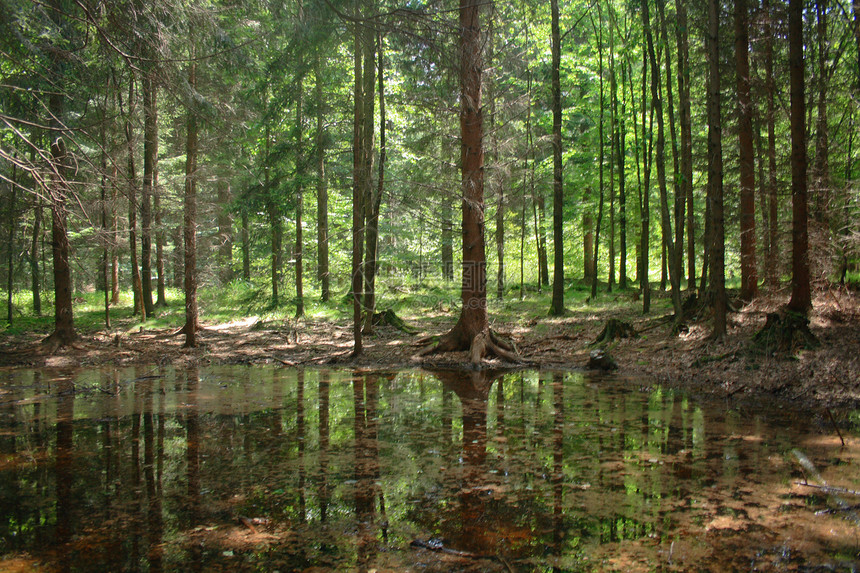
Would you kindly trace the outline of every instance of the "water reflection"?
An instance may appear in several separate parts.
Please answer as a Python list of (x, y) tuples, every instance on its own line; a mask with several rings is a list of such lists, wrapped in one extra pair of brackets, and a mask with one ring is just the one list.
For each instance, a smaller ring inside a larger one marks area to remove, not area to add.
[(606, 379), (598, 384), (570, 373), (296, 371), (237, 368), (173, 369), (72, 372), (5, 372), (0, 392), (0, 569), (78, 571), (394, 570), (473, 571), (684, 570), (846, 568), (858, 558), (858, 528), (839, 513), (816, 515), (829, 501), (821, 492), (793, 484), (803, 476), (787, 451), (800, 447), (830, 483), (858, 490), (858, 439), (850, 437), (846, 448), (808, 415), (697, 403), (680, 394), (658, 389), (648, 392)]

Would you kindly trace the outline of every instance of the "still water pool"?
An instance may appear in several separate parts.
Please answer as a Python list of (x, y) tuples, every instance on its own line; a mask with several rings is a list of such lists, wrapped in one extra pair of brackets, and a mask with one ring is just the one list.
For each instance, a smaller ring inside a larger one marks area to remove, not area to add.
[(625, 571), (854, 571), (859, 560), (860, 447), (856, 412), (833, 413), (843, 429), (844, 447), (828, 413), (795, 412), (766, 404), (701, 401), (680, 393), (622, 380), (589, 378), (571, 372), (388, 372), (212, 367), (184, 371), (168, 368), (69, 371), (0, 371), (0, 571)]

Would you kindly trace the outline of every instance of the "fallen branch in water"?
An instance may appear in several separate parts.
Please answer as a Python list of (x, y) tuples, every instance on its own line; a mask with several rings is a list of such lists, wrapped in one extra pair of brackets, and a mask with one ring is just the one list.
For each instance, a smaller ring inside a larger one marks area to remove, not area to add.
[(829, 494), (844, 494), (856, 496), (860, 496), (860, 491), (852, 490), (833, 486), (812, 484), (807, 482), (796, 481), (795, 484), (798, 485), (815, 489), (821, 490)]

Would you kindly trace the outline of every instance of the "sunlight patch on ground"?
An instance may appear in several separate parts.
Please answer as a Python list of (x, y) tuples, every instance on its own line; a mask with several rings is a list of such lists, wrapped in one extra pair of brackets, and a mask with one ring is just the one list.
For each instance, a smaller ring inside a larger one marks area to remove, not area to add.
[(236, 329), (247, 329), (261, 320), (256, 316), (250, 316), (241, 319), (212, 326), (207, 326), (207, 329), (215, 331), (222, 331)]

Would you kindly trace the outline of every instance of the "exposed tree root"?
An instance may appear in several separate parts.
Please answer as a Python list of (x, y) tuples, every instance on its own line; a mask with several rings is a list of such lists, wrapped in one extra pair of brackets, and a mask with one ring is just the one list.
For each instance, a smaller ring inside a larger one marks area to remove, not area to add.
[[(404, 320), (397, 316), (393, 309), (384, 310), (386, 311), (374, 313), (372, 322), (373, 326), (377, 326), (386, 325), (391, 326), (398, 330), (407, 334), (414, 334), (418, 332), (418, 330), (408, 325)], [(364, 334), (369, 334), (372, 333), (365, 329)]]
[(421, 357), (439, 353), (468, 350), (471, 364), (478, 365), (486, 356), (494, 356), (515, 363), (520, 364), (524, 362), (513, 344), (502, 339), (495, 335), (491, 329), (487, 328), (479, 332), (469, 340), (458, 326), (445, 335), (441, 337), (435, 346), (430, 346), (418, 352), (416, 356)]
[(76, 332), (72, 329), (57, 329), (41, 341), (48, 354), (54, 354), (61, 348), (65, 346), (71, 346), (77, 349), (81, 349), (81, 347), (75, 345), (79, 338)]
[(785, 311), (780, 313), (771, 313), (767, 315), (766, 323), (762, 329), (754, 335), (753, 340), (758, 346), (763, 347), (768, 352), (775, 352), (785, 354), (793, 354), (800, 350), (816, 348), (819, 344), (818, 340), (809, 329), (809, 321), (807, 317), (791, 311)]

